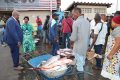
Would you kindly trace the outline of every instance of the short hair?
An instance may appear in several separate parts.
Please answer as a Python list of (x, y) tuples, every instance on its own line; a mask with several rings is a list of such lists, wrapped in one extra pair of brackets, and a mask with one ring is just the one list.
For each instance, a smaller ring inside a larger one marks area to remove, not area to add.
[(69, 12), (64, 12), (64, 14), (69, 15)]
[(50, 17), (51, 16), (47, 15), (46, 18), (49, 19)]
[(30, 17), (26, 16), (24, 17), (24, 21), (26, 17), (27, 18), (29, 22), (29, 18)]
[(114, 15), (115, 16), (116, 16), (120, 15), (120, 11), (116, 11)]
[(101, 17), (99, 13), (96, 13), (94, 19), (97, 21), (101, 21)]
[(12, 15), (13, 16), (19, 15), (19, 12), (17, 10), (13, 10)]
[(53, 13), (52, 16), (53, 17), (59, 16), (59, 14), (55, 13)]
[(81, 14), (81, 8), (76, 7), (72, 10), (77, 11)]
[(36, 17), (39, 18), (39, 16)]

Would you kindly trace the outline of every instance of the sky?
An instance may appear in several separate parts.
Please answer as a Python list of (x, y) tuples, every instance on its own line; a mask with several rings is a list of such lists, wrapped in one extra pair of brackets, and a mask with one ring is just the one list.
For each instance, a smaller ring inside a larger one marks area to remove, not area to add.
[[(107, 13), (110, 14), (115, 12), (116, 10), (117, 0), (61, 0), (61, 9), (64, 10), (71, 4), (72, 4), (73, 1), (78, 2), (94, 2), (98, 3), (96, 2), (103, 3), (112, 3), (112, 6), (111, 7), (107, 9)], [(120, 0), (118, 0), (118, 6), (117, 10), (120, 10)]]

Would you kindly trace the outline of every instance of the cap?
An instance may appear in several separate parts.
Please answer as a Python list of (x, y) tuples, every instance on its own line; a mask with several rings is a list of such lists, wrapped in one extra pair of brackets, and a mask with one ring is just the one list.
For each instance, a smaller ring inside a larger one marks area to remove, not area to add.
[(51, 14), (54, 16), (59, 16), (59, 14), (55, 13)]

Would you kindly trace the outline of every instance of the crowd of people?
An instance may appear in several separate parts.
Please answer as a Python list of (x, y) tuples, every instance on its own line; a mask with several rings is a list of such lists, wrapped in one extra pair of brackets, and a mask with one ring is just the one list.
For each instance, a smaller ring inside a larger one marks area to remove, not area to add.
[(3, 34), (4, 36), (5, 24), (7, 20), (8, 16), (4, 15), (5, 16), (0, 16), (0, 42), (2, 46), (6, 46), (4, 41), (3, 38), (4, 37)]
[[(64, 14), (64, 18), (62, 20), (58, 21), (58, 17), (59, 15), (55, 13), (52, 14), (52, 20), (48, 14), (46, 18), (44, 25), (42, 22), (42, 18), (41, 20), (38, 15), (36, 20), (38, 33), (37, 34), (39, 38), (43, 40), (43, 43), (47, 43), (47, 42), (51, 44), (51, 50), (50, 54), (53, 55), (57, 55), (57, 50), (58, 50), (62, 47), (59, 45), (63, 45), (62, 49), (63, 48), (72, 48), (74, 53), (76, 62), (77, 70), (81, 72), (81, 80), (84, 80), (82, 76), (83, 76), (84, 72), (84, 68), (86, 57), (86, 53), (92, 51), (93, 51), (97, 54), (101, 55), (105, 54), (103, 63), (101, 58), (96, 58), (96, 65), (92, 68), (98, 70), (102, 70), (101, 75), (106, 78), (108, 78), (112, 80), (120, 80), (119, 74), (120, 60), (120, 13), (119, 11), (115, 13), (115, 14), (112, 19), (111, 17), (107, 18), (105, 14), (102, 14), (96, 13), (94, 19), (90, 21), (84, 18), (84, 16), (80, 13), (82, 13), (80, 8), (74, 8), (71, 14), (68, 13), (68, 12)], [(23, 67), (19, 66), (19, 49), (22, 44), (23, 51), (24, 53), (28, 53), (34, 51), (36, 48), (33, 35), (34, 30), (32, 25), (29, 22), (29, 17), (27, 16), (24, 17), (24, 22), (21, 26), (19, 22), (19, 14), (21, 14), (17, 11), (13, 11), (11, 17), (7, 20), (5, 25), (4, 38), (0, 38), (1, 41), (6, 43), (10, 48), (14, 66), (15, 69), (23, 69)], [(1, 22), (0, 20), (0, 24), (3, 24), (2, 20)]]

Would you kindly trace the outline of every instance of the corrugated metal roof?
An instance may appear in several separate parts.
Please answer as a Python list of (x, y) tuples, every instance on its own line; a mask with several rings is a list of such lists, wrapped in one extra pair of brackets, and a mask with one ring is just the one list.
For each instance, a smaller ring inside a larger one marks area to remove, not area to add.
[(112, 3), (102, 3), (90, 2), (74, 2), (65, 10), (71, 10), (72, 9), (78, 5), (82, 5), (95, 6), (106, 6), (107, 8), (111, 7)]

